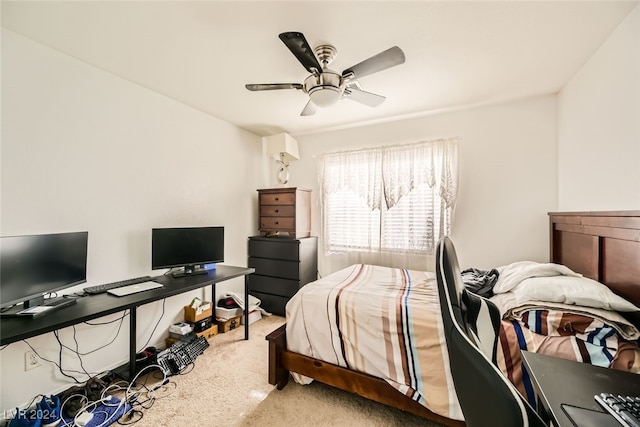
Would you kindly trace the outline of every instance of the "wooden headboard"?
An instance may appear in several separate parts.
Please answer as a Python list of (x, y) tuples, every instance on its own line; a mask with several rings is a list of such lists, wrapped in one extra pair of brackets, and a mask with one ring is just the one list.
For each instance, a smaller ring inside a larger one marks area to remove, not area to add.
[(640, 307), (640, 211), (604, 211), (600, 212), (549, 212), (550, 226), (550, 258), (551, 262), (565, 265), (571, 269), (608, 286), (611, 290)]

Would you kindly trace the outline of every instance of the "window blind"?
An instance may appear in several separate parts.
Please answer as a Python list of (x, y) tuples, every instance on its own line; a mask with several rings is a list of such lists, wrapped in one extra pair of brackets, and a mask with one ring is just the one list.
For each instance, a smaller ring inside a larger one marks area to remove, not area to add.
[(457, 192), (457, 139), (440, 139), (411, 144), (336, 153), (322, 155), (320, 171), (322, 210), (322, 231), (325, 253), (357, 251), (367, 251), (409, 253), (432, 253), (439, 238), (450, 233)]

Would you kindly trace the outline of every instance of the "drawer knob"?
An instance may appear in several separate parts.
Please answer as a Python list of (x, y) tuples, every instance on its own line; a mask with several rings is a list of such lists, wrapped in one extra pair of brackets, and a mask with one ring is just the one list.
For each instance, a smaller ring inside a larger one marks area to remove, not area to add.
[(276, 208), (275, 213), (279, 213), (279, 210), (277, 209)]
[(278, 225), (279, 223), (280, 222), (276, 221), (275, 224)]
[(279, 198), (277, 197), (275, 197), (275, 201), (279, 201)]

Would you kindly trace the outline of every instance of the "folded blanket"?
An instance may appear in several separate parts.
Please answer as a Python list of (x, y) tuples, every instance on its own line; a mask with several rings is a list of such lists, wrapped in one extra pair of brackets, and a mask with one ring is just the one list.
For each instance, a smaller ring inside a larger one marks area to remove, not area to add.
[(619, 333), (622, 338), (632, 341), (640, 338), (640, 331), (630, 322), (618, 313), (613, 311), (589, 307), (557, 303), (534, 301), (524, 301), (519, 304), (513, 292), (508, 292), (503, 294), (495, 295), (490, 299), (499, 309), (503, 319), (507, 319), (520, 320), (525, 312), (532, 310), (554, 310), (591, 317), (611, 326)]

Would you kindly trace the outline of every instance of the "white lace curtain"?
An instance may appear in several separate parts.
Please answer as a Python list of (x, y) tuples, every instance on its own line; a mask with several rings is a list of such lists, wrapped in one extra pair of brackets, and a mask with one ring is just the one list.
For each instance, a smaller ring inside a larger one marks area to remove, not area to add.
[(440, 237), (449, 234), (453, 220), (457, 191), (458, 163), (457, 138), (424, 141), (410, 144), (324, 154), (320, 161), (320, 182), (322, 206), (322, 231), (325, 253), (357, 251), (385, 251), (397, 253), (431, 253)]

